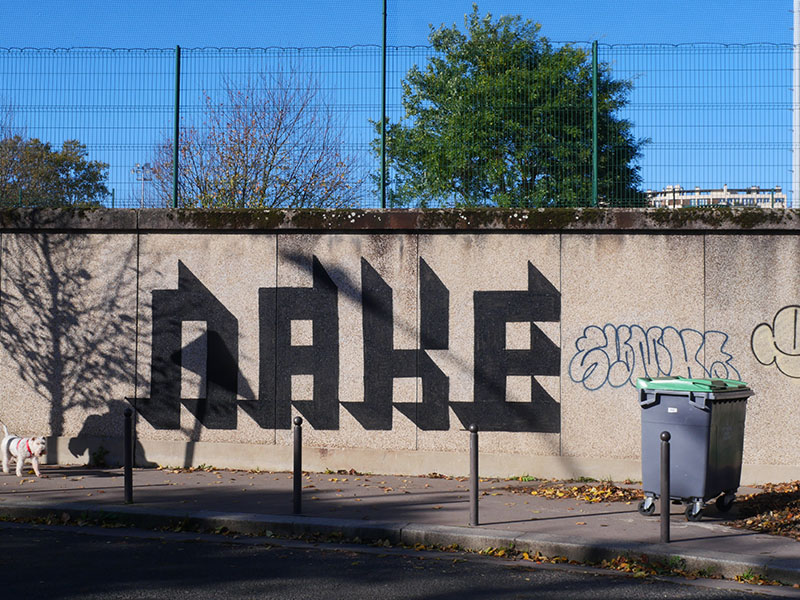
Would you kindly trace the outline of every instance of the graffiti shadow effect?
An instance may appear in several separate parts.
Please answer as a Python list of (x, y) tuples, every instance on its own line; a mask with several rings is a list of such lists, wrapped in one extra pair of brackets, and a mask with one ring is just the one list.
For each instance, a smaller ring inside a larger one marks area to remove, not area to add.
[[(476, 338), (474, 365), (460, 364), (460, 368), (476, 379), (475, 397), (472, 402), (454, 402), (449, 400), (449, 380), (426, 351), (449, 348), (449, 290), (421, 256), (419, 260), (420, 346), (417, 350), (395, 350), (392, 345), (392, 328), (409, 326), (393, 322), (393, 290), (367, 261), (361, 258), (361, 284), (352, 281), (344, 272), (336, 272), (336, 284), (343, 293), (361, 306), (364, 339), (365, 397), (363, 402), (343, 402), (344, 406), (366, 430), (387, 430), (392, 428), (392, 409), (397, 408), (421, 430), (449, 430), (448, 407), (452, 408), (463, 427), (475, 423), (484, 431), (560, 433), (560, 405), (536, 382), (535, 375), (558, 375), (560, 371), (560, 348), (551, 342), (533, 322), (560, 321), (561, 293), (528, 261), (528, 289), (524, 291), (483, 291), (474, 293)], [(415, 377), (421, 379), (422, 397), (414, 405), (391, 402), (392, 380), (396, 377)], [(506, 322), (529, 321), (531, 350), (506, 350)], [(506, 402), (506, 377), (512, 375), (531, 376), (531, 402), (519, 404)], [(283, 257), (307, 270), (311, 261), (304, 255), (288, 254)]]
[[(560, 350), (535, 323), (560, 321), (561, 293), (528, 261), (528, 289), (520, 291), (480, 291), (474, 293), (475, 332), (474, 363), (461, 365), (476, 381), (472, 402), (450, 402), (449, 378), (437, 365), (428, 351), (449, 350), (450, 292), (423, 258), (418, 258), (419, 330), (408, 323), (394, 323), (393, 290), (365, 258), (361, 260), (360, 283), (340, 269), (327, 270), (316, 256), (289, 254), (282, 257), (310, 273), (313, 287), (271, 287), (258, 289), (259, 341), (259, 385), (257, 400), (248, 388), (246, 399), (237, 394), (237, 383), (244, 379), (239, 372), (239, 321), (180, 260), (178, 288), (153, 290), (152, 349), (150, 397), (134, 400), (140, 415), (156, 429), (180, 430), (180, 408), (182, 404), (196, 417), (190, 440), (197, 439), (201, 425), (211, 429), (237, 429), (237, 407), (241, 407), (262, 429), (290, 429), (292, 409), (296, 409), (315, 430), (338, 430), (340, 404), (366, 431), (393, 430), (395, 408), (423, 431), (446, 431), (451, 428), (449, 408), (465, 427), (474, 423), (483, 431), (558, 433), (560, 429), (560, 406), (535, 378), (560, 375)], [(364, 400), (339, 402), (339, 293), (361, 308), (363, 334)], [(202, 399), (181, 398), (181, 373), (187, 355), (198, 355), (192, 363), (205, 388)], [(392, 397), (395, 378), (418, 378), (422, 393), (416, 402), (394, 402)], [(530, 381), (530, 402), (511, 402), (506, 398), (508, 377), (527, 377)], [(528, 324), (529, 349), (507, 349), (507, 324)], [(418, 339), (417, 349), (394, 349), (394, 327), (404, 328)], [(187, 321), (203, 323), (203, 336), (183, 347), (182, 326)], [(292, 323), (305, 322), (311, 333), (309, 344), (295, 345), (292, 341)], [(305, 395), (295, 398), (292, 379), (296, 376), (313, 378), (313, 390), (300, 390)]]

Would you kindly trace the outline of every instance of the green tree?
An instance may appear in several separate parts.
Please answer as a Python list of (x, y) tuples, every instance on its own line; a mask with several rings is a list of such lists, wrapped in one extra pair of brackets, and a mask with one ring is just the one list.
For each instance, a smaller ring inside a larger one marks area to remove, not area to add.
[(60, 150), (54, 150), (51, 145), (34, 138), (26, 139), (19, 135), (11, 135), (0, 140), (0, 206), (29, 206), (52, 207), (71, 205), (98, 205), (109, 192), (106, 186), (108, 164), (101, 162), (88, 160), (86, 146), (75, 140), (64, 141)]
[[(405, 116), (400, 122), (387, 124), (387, 164), (389, 168), (389, 201), (394, 205), (452, 204), (458, 206), (490, 205), (531, 207), (554, 205), (583, 205), (591, 202), (592, 176), (592, 68), (586, 51), (567, 45), (556, 48), (539, 33), (541, 25), (509, 15), (493, 21), (491, 14), (481, 18), (476, 5), (465, 18), (466, 34), (454, 27), (433, 29), (429, 38), (435, 53), (423, 71), (415, 66), (408, 73), (402, 87)], [(601, 203), (641, 201), (638, 160), (644, 140), (634, 139), (630, 123), (616, 115), (625, 104), (632, 85), (629, 81), (612, 79), (608, 65), (601, 64), (598, 79), (598, 196)]]

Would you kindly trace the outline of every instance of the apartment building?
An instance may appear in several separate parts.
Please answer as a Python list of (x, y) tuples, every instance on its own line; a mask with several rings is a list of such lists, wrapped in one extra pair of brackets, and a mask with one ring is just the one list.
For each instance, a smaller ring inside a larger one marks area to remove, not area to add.
[(687, 189), (677, 186), (667, 186), (661, 191), (646, 190), (647, 206), (654, 207), (678, 208), (689, 207), (724, 205), (737, 206), (755, 206), (763, 208), (787, 208), (787, 198), (780, 186), (765, 189), (755, 186), (747, 188), (730, 188), (726, 185), (717, 189), (702, 189), (698, 187)]

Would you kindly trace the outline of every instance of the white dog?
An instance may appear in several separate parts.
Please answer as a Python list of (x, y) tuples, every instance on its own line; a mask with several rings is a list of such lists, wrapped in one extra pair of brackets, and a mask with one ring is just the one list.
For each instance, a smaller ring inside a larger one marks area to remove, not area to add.
[(25, 438), (9, 434), (7, 427), (3, 423), (4, 437), (0, 445), (0, 452), (2, 452), (3, 472), (9, 474), (9, 462), (12, 457), (16, 460), (16, 475), (21, 478), (23, 465), (26, 459), (30, 459), (31, 464), (37, 477), (41, 477), (39, 466), (39, 458), (46, 455), (47, 449), (46, 439), (42, 437)]

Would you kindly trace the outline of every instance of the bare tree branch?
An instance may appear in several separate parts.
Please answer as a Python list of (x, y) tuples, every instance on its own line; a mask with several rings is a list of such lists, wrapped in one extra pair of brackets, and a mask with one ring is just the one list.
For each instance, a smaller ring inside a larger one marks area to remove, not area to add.
[[(181, 130), (179, 149), (179, 192), (183, 206), (245, 208), (349, 207), (357, 205), (361, 181), (356, 179), (355, 159), (344, 151), (344, 130), (313, 77), (288, 70), (272, 75), (261, 74), (258, 78), (239, 85), (229, 79), (224, 82), (224, 102), (215, 101), (209, 93), (205, 94), (201, 126), (190, 123)], [(172, 141), (166, 141), (157, 149), (153, 172), (156, 188), (166, 206), (172, 194)]]

